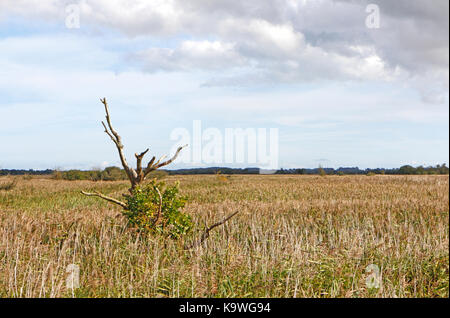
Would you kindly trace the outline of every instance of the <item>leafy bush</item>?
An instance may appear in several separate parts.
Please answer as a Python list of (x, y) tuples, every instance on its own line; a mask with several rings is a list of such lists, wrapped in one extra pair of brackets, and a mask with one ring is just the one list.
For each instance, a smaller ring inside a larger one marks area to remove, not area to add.
[(85, 178), (83, 172), (84, 171), (76, 170), (70, 170), (66, 171), (63, 171), (62, 174), (62, 178), (65, 180), (82, 180)]
[(54, 170), (52, 174), (52, 179), (57, 180), (61, 180), (63, 179), (63, 175), (61, 171), (59, 170)]
[(218, 181), (223, 182), (228, 182), (230, 177), (231, 176), (226, 176), (222, 174), (220, 170), (219, 169), (216, 173), (216, 177)]
[(168, 176), (170, 174), (166, 171), (162, 170), (157, 170), (150, 172), (147, 177), (150, 179), (151, 178), (162, 179)]
[(111, 166), (113, 167), (108, 167), (106, 168), (102, 171), (98, 171), (99, 175), (99, 180), (112, 181), (122, 180), (126, 180), (127, 178), (126, 174), (124, 170), (117, 167)]
[(86, 170), (88, 171), (74, 169), (70, 170), (62, 171), (55, 170), (53, 173), (53, 179), (60, 180), (62, 179), (71, 181), (76, 180), (83, 180), (100, 181), (98, 180), (111, 181), (126, 180), (127, 176), (124, 170), (117, 167), (106, 167), (103, 171), (97, 170)]
[(325, 170), (320, 166), (319, 165), (318, 172), (320, 176), (326, 176), (327, 174)]
[(122, 213), (128, 218), (131, 225), (135, 226), (140, 230), (151, 233), (159, 233), (170, 237), (176, 239), (190, 231), (193, 225), (191, 217), (180, 210), (184, 208), (187, 198), (178, 196), (179, 188), (179, 183), (172, 186), (165, 186), (164, 182), (157, 182), (154, 179), (152, 182), (142, 187), (137, 187), (133, 190), (131, 195), (126, 195), (127, 207)]

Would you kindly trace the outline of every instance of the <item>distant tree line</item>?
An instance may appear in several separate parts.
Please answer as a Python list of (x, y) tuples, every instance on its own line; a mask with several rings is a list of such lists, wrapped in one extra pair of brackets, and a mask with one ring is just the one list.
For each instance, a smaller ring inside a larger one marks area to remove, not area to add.
[(408, 165), (401, 166), (400, 168), (387, 169), (381, 168), (369, 169), (360, 169), (357, 167), (341, 167), (337, 169), (331, 168), (320, 168), (322, 167), (311, 169), (281, 169), (276, 172), (276, 174), (299, 174), (312, 175), (316, 174), (337, 175), (349, 175), (378, 174), (401, 175), (449, 175), (449, 169), (444, 162), (444, 164), (440, 165), (424, 167), (422, 166), (415, 167)]
[(43, 170), (35, 170), (31, 169), (27, 170), (23, 169), (22, 170), (12, 169), (0, 169), (0, 176), (3, 175), (48, 175), (52, 174), (54, 170), (49, 169)]
[(196, 168), (188, 169), (166, 170), (171, 175), (187, 175), (208, 174), (215, 174), (220, 172), (222, 174), (260, 174), (260, 168), (237, 168), (217, 167), (210, 167), (206, 168)]
[[(108, 167), (102, 170), (79, 170), (75, 169), (67, 170), (53, 170), (49, 169), (45, 170), (10, 170), (6, 169), (0, 170), (0, 176), (3, 175), (50, 175), (53, 179), (62, 180), (80, 180), (103, 181), (108, 181), (129, 180), (124, 170), (120, 168), (116, 167)], [(160, 179), (169, 174), (164, 171), (154, 171), (149, 174), (150, 178), (151, 177)]]
[(52, 173), (54, 179), (75, 180), (84, 180), (101, 181), (99, 180), (109, 181), (126, 180), (127, 176), (124, 170), (117, 167), (108, 167), (103, 170), (77, 170), (73, 169), (74, 170), (59, 171), (57, 170)]
[[(307, 168), (281, 169), (276, 171), (275, 174), (319, 175), (372, 175), (376, 174), (397, 175), (449, 175), (449, 168), (445, 164), (425, 167), (421, 166), (415, 167), (408, 165), (401, 166), (400, 168), (386, 169), (382, 168), (370, 169), (360, 169), (357, 167), (341, 167), (337, 169), (331, 168)], [(0, 175), (52, 175), (53, 179), (72, 180), (112, 181), (119, 180), (127, 180), (127, 175), (123, 169), (116, 167), (108, 167), (102, 170), (63, 170), (65, 171), (46, 169), (48, 170), (24, 170), (4, 169), (0, 170)], [(158, 170), (151, 173), (150, 177), (162, 178), (167, 175), (186, 175), (215, 174), (219, 172), (224, 175), (229, 174), (260, 174), (260, 168), (238, 168), (216, 167), (209, 167), (207, 168), (177, 169), (178, 170)]]

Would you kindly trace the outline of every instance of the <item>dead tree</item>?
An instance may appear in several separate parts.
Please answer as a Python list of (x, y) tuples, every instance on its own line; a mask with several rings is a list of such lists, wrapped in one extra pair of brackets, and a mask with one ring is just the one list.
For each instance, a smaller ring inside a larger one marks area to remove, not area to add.
[[(149, 150), (148, 148), (139, 154), (135, 152), (136, 164), (136, 169), (130, 167), (125, 157), (123, 150), (124, 146), (123, 146), (121, 137), (112, 126), (107, 102), (105, 98), (99, 100), (103, 103), (106, 115), (106, 124), (102, 120), (102, 124), (105, 130), (104, 131), (114, 143), (117, 149), (121, 163), (131, 184), (129, 191), (132, 196), (133, 190), (143, 182), (150, 172), (154, 171), (171, 163), (177, 158), (180, 152), (186, 145), (179, 147), (173, 156), (169, 160), (164, 160), (167, 156), (163, 156), (158, 160), (153, 156), (145, 167), (143, 168), (142, 162), (145, 155)], [(233, 214), (207, 228), (199, 240), (191, 244), (189, 248), (197, 246), (203, 242), (209, 235), (209, 233), (213, 228), (223, 224), (239, 212), (234, 212)], [(83, 191), (80, 192), (87, 196), (95, 196), (115, 204), (120, 205), (125, 211), (128, 207), (126, 203), (110, 197), (96, 191), (92, 193)], [(159, 189), (155, 188), (160, 198), (159, 208), (155, 224), (158, 222), (161, 212), (162, 198)]]
[[(132, 186), (129, 188), (130, 194), (139, 185), (143, 182), (150, 172), (167, 165), (171, 163), (175, 160), (182, 149), (188, 145), (179, 147), (173, 157), (163, 162), (166, 156), (161, 157), (156, 163), (154, 155), (144, 169), (142, 165), (142, 161), (145, 155), (150, 150), (148, 149), (139, 154), (135, 153), (136, 161), (136, 169), (130, 167), (125, 157), (123, 150), (124, 146), (123, 146), (121, 137), (112, 126), (107, 102), (105, 97), (104, 99), (100, 99), (104, 106), (106, 115), (106, 125), (104, 121), (102, 122), (105, 132), (111, 139), (114, 143), (117, 149), (121, 163)], [(125, 203), (109, 197), (98, 192), (90, 193), (82, 191), (82, 193), (88, 196), (97, 196), (108, 201), (119, 205), (125, 208), (126, 204)]]

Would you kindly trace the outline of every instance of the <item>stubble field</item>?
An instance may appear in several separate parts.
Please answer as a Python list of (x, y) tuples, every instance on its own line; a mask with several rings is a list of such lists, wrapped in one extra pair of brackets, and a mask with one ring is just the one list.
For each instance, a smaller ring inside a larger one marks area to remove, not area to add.
[[(243, 176), (233, 175), (227, 180), (213, 176), (171, 176), (164, 179), (168, 184), (179, 180), (181, 192), (189, 198), (185, 211), (192, 216), (197, 226), (189, 239), (197, 236), (205, 227), (235, 211), (241, 212), (223, 226), (214, 230), (204, 244), (192, 250), (183, 250), (182, 242), (143, 235), (129, 228), (120, 213), (120, 208), (99, 199), (81, 195), (79, 190), (97, 190), (117, 198), (127, 191), (127, 182), (62, 181), (45, 178), (17, 178), (17, 184), (10, 189), (0, 189), (0, 297), (449, 297), (449, 176)], [(67, 269), (73, 268), (74, 263), (79, 269), (79, 288), (71, 289), (66, 287)], [(0, 185), (10, 182), (13, 177), (0, 177)]]

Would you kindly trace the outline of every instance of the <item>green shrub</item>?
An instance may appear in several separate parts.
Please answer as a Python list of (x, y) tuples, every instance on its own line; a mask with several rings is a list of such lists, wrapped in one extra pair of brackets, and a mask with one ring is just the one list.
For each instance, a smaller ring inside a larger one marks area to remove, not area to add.
[(131, 195), (126, 195), (127, 207), (122, 213), (128, 218), (129, 223), (142, 231), (162, 234), (175, 239), (187, 233), (191, 230), (193, 225), (191, 217), (181, 211), (184, 207), (187, 199), (178, 195), (179, 190), (178, 183), (172, 186), (167, 186), (162, 182), (157, 182), (154, 179), (152, 182), (142, 187), (137, 187), (133, 190)]
[(162, 170), (156, 170), (151, 172), (150, 172), (147, 177), (148, 178), (155, 178), (159, 180), (163, 179), (169, 175), (170, 174), (166, 171)]
[(61, 180), (63, 179), (63, 175), (61, 171), (59, 170), (54, 170), (52, 174), (52, 179), (57, 180)]
[(103, 171), (97, 170), (78, 170), (74, 169), (65, 171), (54, 171), (53, 175), (53, 179), (61, 180), (61, 179), (73, 181), (74, 180), (86, 180), (97, 181), (101, 180), (108, 181), (127, 180), (127, 176), (124, 170), (117, 167), (106, 167)]
[(320, 176), (326, 176), (327, 174), (325, 170), (320, 166), (319, 165), (318, 172)]
[(100, 179), (102, 180), (109, 181), (126, 180), (127, 176), (124, 170), (117, 167), (111, 166), (113, 167), (109, 167), (105, 168), (102, 172), (98, 172), (100, 173)]
[(72, 180), (70, 181), (77, 180), (82, 180), (85, 178), (82, 171), (73, 169), (73, 170), (62, 171), (62, 178), (65, 180)]

